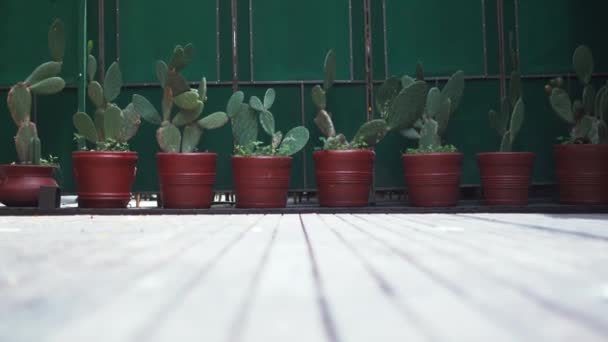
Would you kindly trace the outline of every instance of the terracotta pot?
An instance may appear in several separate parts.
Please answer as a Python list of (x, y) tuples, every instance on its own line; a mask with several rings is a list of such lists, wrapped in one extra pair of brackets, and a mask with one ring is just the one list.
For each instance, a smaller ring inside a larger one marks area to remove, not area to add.
[(135, 179), (136, 172), (137, 152), (89, 151), (78, 151), (72, 153), (73, 163), (73, 169), (77, 190), (79, 207), (86, 208), (125, 208), (130, 201), (132, 185)]
[(405, 154), (402, 157), (403, 166), (405, 171), (405, 181), (409, 196), (410, 204), (414, 206), (427, 207), (444, 207), (456, 205), (460, 195), (460, 188), (461, 166), (463, 157), (462, 153), (454, 152), (452, 153)]
[(315, 164), (315, 171), (318, 193), (319, 205), (327, 207), (359, 207), (368, 206), (370, 190), (373, 174), (374, 150), (358, 149), (356, 150), (323, 150), (314, 152), (313, 156)]
[(291, 166), (292, 162), (292, 157), (275, 156), (271, 157), (261, 156), (252, 157), (232, 156), (232, 163), (236, 197), (236, 206), (239, 208), (281, 208), (286, 206)]
[(568, 145), (554, 145), (554, 155), (556, 166), (556, 179), (558, 183), (559, 191), (559, 202), (566, 204), (608, 204), (608, 145), (604, 144), (570, 144)]
[(491, 205), (526, 205), (528, 202), (528, 195), (535, 154), (530, 152), (494, 152), (492, 153), (481, 153), (477, 154), (477, 159), (480, 170), (481, 176), (483, 194), (486, 204)]
[(185, 209), (198, 208), (209, 208), (213, 200), (213, 189), (216, 173), (216, 166), (217, 154), (213, 153), (157, 153), (156, 157), (157, 161), (161, 196), (163, 207), (168, 208), (181, 208)]
[(38, 204), (38, 199), (40, 188), (45, 186), (54, 187), (59, 187), (53, 176), (55, 166), (25, 165), (0, 165), (0, 202), (7, 206), (24, 207), (36, 207)]

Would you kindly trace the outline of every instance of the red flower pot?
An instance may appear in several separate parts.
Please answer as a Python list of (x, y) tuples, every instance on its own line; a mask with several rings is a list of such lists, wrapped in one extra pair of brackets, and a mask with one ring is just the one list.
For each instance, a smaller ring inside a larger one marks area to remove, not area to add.
[(452, 152), (449, 153), (407, 154), (402, 155), (402, 160), (405, 173), (405, 182), (407, 185), (408, 192), (411, 205), (423, 207), (444, 207), (456, 205), (460, 195), (460, 188), (461, 166), (463, 157), (462, 153)]
[(232, 163), (236, 196), (236, 206), (239, 208), (281, 208), (286, 206), (290, 174), (292, 157), (274, 156), (270, 157), (266, 156), (245, 157), (241, 156), (232, 156)]
[(373, 174), (374, 151), (363, 149), (357, 149), (355, 150), (323, 150), (314, 152), (313, 156), (315, 164), (315, 171), (318, 193), (319, 205), (327, 207), (359, 207), (368, 206), (370, 190)]
[(156, 153), (157, 161), (161, 196), (163, 207), (168, 208), (209, 208), (213, 200), (213, 189), (216, 173), (216, 166), (217, 154), (213, 153)]
[(72, 153), (74, 178), (75, 178), (77, 190), (79, 207), (86, 208), (125, 208), (130, 200), (132, 185), (135, 179), (137, 156), (136, 152), (91, 151), (78, 151)]
[(40, 188), (44, 186), (55, 187), (59, 186), (53, 176), (55, 166), (23, 165), (0, 165), (0, 202), (7, 206), (24, 207), (34, 207), (38, 205), (38, 199)]
[(567, 145), (554, 145), (554, 156), (556, 164), (556, 174), (559, 190), (559, 202), (566, 204), (604, 204), (608, 203), (608, 145), (604, 144), (571, 144)]
[(477, 154), (477, 158), (481, 176), (483, 194), (486, 204), (491, 205), (526, 205), (528, 202), (528, 195), (533, 165), (535, 157), (534, 153), (528, 152), (494, 152), (492, 153), (481, 153)]

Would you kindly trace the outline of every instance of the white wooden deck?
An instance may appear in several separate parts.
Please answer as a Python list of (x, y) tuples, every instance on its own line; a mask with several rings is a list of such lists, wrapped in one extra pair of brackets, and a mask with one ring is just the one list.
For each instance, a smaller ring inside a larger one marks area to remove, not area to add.
[(56, 217), (0, 217), (0, 342), (37, 341), (160, 341), (249, 342), (326, 341), (331, 342), (420, 341), (608, 341), (608, 215), (410, 215), (303, 215), (167, 216), (122, 217), (80, 216)]

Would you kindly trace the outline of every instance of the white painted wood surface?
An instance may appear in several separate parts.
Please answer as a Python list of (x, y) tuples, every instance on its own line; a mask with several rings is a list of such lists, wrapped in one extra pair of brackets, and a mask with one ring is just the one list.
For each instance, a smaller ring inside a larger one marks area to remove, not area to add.
[(292, 341), (364, 342), (375, 341), (608, 341), (608, 215), (471, 214), (453, 215), (346, 214), (298, 215), (155, 216), (121, 217), (94, 216), (52, 217), (0, 217), (0, 341), (203, 341), (207, 342)]

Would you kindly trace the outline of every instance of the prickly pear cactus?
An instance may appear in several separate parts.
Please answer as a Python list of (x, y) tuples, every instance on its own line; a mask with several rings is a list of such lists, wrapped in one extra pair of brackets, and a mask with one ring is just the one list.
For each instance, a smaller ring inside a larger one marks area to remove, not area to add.
[(573, 101), (567, 91), (563, 88), (564, 84), (563, 79), (560, 77), (553, 79), (544, 87), (549, 97), (550, 104), (553, 109), (560, 118), (573, 126), (570, 132), (570, 137), (563, 142), (566, 143), (589, 143), (593, 144), (604, 143), (608, 143), (608, 128), (607, 124), (608, 116), (608, 83), (604, 85), (596, 91), (591, 81), (594, 68), (594, 61), (592, 53), (589, 47), (583, 45), (576, 48), (572, 58), (573, 67), (577, 77), (583, 88), (582, 99)]
[[(191, 88), (180, 72), (192, 62), (194, 54), (194, 48), (191, 43), (184, 46), (178, 45), (174, 48), (169, 64), (160, 60), (155, 63), (156, 75), (163, 90), (162, 104), (161, 109), (162, 115), (157, 110), (154, 105), (143, 96), (135, 94), (132, 98), (134, 111), (140, 114), (143, 119), (149, 123), (160, 126), (156, 133), (157, 141), (161, 150), (165, 152), (178, 153), (188, 153), (197, 151), (204, 130), (216, 129), (225, 125), (229, 119), (228, 114), (219, 111), (201, 118), (207, 101), (207, 83), (204, 77), (200, 82), (198, 88)], [(173, 114), (174, 108), (178, 111)], [(232, 107), (228, 110), (237, 110)]]
[[(270, 110), (276, 99), (276, 93), (274, 89), (270, 88), (265, 93), (263, 100), (255, 96), (251, 96), (248, 103), (244, 103), (244, 93), (241, 91), (234, 92), (228, 102), (227, 109), (228, 115), (232, 121), (233, 135), (235, 147), (235, 154), (240, 155), (282, 155), (289, 156), (298, 152), (305, 146), (309, 139), (309, 132), (304, 126), (299, 126), (292, 129), (284, 135), (280, 131), (276, 131), (274, 116)], [(268, 146), (264, 146), (258, 140), (258, 125), (261, 126), (263, 131), (267, 133), (271, 141)]]
[(7, 98), (7, 105), (12, 118), (18, 128), (17, 134), (14, 139), (19, 163), (38, 165), (41, 163), (41, 144), (35, 123), (31, 122), (32, 95), (45, 95), (56, 94), (63, 90), (65, 86), (65, 81), (59, 76), (62, 68), (65, 43), (63, 22), (58, 19), (51, 24), (48, 33), (49, 52), (52, 60), (44, 63), (34, 69), (32, 73), (24, 81), (19, 82), (10, 89)]
[(513, 143), (523, 123), (525, 114), (525, 106), (521, 95), (522, 91), (521, 78), (519, 68), (519, 61), (518, 52), (513, 47), (511, 35), (511, 55), (513, 70), (511, 73), (508, 96), (502, 98), (500, 111), (490, 110), (489, 115), (490, 124), (502, 138), (501, 139), (500, 152), (511, 152)]
[(443, 88), (433, 87), (429, 89), (424, 77), (423, 65), (419, 62), (416, 67), (416, 79), (406, 75), (400, 78), (394, 77), (387, 79), (377, 91), (375, 100), (376, 108), (382, 119), (386, 121), (386, 132), (394, 130), (399, 132), (408, 139), (417, 140), (419, 149), (427, 151), (442, 146), (442, 137), (446, 130), (450, 117), (459, 105), (464, 91), (464, 75), (463, 71), (458, 71), (451, 76)]
[[(83, 112), (78, 112), (73, 115), (73, 123), (77, 131), (78, 150), (86, 149), (86, 141), (93, 145), (96, 150), (104, 150), (123, 151), (128, 148), (128, 142), (136, 133), (141, 123), (141, 115), (133, 103), (130, 103), (123, 109), (114, 103), (120, 94), (123, 83), (120, 67), (117, 62), (112, 63), (106, 72), (102, 81), (96, 81), (95, 77), (97, 73), (97, 60), (92, 54), (93, 44), (90, 40), (88, 44), (87, 75), (88, 82), (87, 89), (88, 97), (95, 107), (93, 118), (88, 114)], [(86, 140), (83, 144), (83, 138)]]

